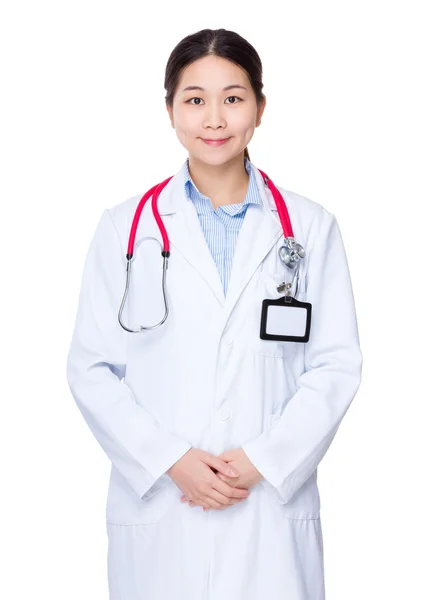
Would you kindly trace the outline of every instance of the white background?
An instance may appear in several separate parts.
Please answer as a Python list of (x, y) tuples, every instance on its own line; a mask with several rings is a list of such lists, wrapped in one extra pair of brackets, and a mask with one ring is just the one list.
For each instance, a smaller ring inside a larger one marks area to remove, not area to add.
[(206, 27), (233, 29), (255, 46), (263, 62), (267, 109), (249, 147), (252, 163), (266, 171), (276, 184), (314, 200), (336, 215), (342, 232), (353, 283), (364, 363), (362, 385), (319, 469), (328, 600), (428, 598), (427, 567), (427, 356), (427, 107), (427, 25), (422, 2), (330, 2), (192, 2), (182, 3), (80, 0), (70, 1), (6, 2), (0, 13), (1, 88), (1, 212), (2, 332), (1, 499), (1, 562), (0, 597), (9, 600), (28, 598), (97, 600), (108, 598), (104, 510), (110, 464), (75, 406), (66, 382), (66, 359), (73, 328), (84, 258), (102, 210), (146, 190), (179, 170), (187, 155), (170, 124), (164, 102), (163, 74), (170, 52), (183, 37)]

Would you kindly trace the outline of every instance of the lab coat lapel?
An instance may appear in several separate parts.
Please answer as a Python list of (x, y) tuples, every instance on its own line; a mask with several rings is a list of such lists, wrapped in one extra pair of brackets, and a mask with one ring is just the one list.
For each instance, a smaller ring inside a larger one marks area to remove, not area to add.
[[(260, 264), (282, 234), (282, 228), (277, 215), (275, 202), (258, 169), (251, 163), (251, 167), (254, 171), (259, 193), (262, 200), (262, 206), (253, 204), (249, 205), (237, 239), (226, 297), (218, 270), (204, 235), (195, 206), (186, 196), (184, 188), (183, 168), (178, 172), (160, 194), (158, 200), (158, 209), (166, 227), (171, 246), (171, 255), (176, 250), (182, 254), (204, 280), (219, 302), (219, 307), (223, 312), (223, 321), (225, 325), (243, 290)], [(141, 232), (140, 237), (148, 233)], [(158, 231), (157, 237), (162, 240)]]
[(188, 199), (183, 189), (181, 191), (180, 208), (176, 213), (171, 221), (168, 233), (171, 245), (171, 252), (177, 251), (181, 253), (184, 257), (194, 268), (205, 281), (218, 300), (220, 307), (224, 305), (225, 297), (222, 282), (216, 265), (204, 235), (195, 206), (192, 201)]
[[(221, 278), (202, 229), (195, 205), (187, 196), (184, 187), (184, 167), (171, 178), (158, 197), (158, 211), (164, 223), (171, 246), (171, 262), (175, 251), (179, 252), (197, 272), (201, 276), (217, 299), (219, 304), (219, 308), (223, 307), (225, 299)], [(138, 228), (137, 239), (150, 235), (155, 236), (162, 244), (162, 239), (157, 224), (152, 216), (151, 199), (146, 210), (150, 211), (148, 216), (149, 222)]]
[(225, 324), (247, 284), (261, 263), (280, 237), (282, 233), (281, 223), (276, 215), (276, 205), (270, 190), (265, 186), (262, 176), (256, 167), (252, 165), (263, 206), (253, 204), (249, 205), (238, 236), (234, 253), (231, 272), (224, 307), (224, 314)]

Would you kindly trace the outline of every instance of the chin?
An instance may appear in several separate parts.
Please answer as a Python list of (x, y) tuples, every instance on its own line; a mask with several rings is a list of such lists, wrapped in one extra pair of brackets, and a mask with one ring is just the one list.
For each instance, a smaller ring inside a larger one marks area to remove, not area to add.
[(202, 162), (206, 164), (209, 164), (214, 166), (223, 164), (233, 158), (230, 153), (226, 154), (227, 153), (221, 154), (219, 152), (217, 156), (213, 156), (211, 152), (201, 153), (200, 152), (196, 153), (189, 151), (189, 155), (194, 159)]

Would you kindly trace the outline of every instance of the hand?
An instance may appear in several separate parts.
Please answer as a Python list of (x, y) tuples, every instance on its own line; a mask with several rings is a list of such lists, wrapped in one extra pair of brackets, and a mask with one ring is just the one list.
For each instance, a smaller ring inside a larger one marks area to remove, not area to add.
[(184, 493), (187, 499), (206, 508), (221, 508), (246, 498), (249, 494), (248, 490), (238, 488), (219, 478), (222, 474), (232, 481), (238, 477), (240, 473), (225, 461), (203, 450), (191, 448), (166, 472)]
[[(257, 470), (242, 448), (237, 448), (221, 453), (218, 458), (226, 462), (229, 466), (234, 468), (239, 471), (239, 477), (231, 477), (223, 472), (217, 473), (217, 477), (232, 487), (240, 489), (242, 488), (247, 490), (249, 495), (249, 489), (264, 479), (263, 475)], [(181, 499), (182, 502), (189, 501), (190, 506), (194, 506), (195, 502), (185, 494)], [(204, 511), (209, 509), (204, 507)], [(224, 506), (219, 508), (226, 508)], [(212, 508), (218, 508), (215, 506)]]

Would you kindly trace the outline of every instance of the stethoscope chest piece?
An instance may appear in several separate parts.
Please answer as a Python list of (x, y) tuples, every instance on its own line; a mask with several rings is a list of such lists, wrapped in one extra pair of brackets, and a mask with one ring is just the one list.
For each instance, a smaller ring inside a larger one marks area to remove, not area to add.
[(282, 262), (289, 268), (294, 269), (298, 266), (301, 259), (305, 257), (305, 251), (302, 245), (296, 242), (293, 237), (285, 237), (284, 240), (284, 245), (279, 248), (278, 253)]

